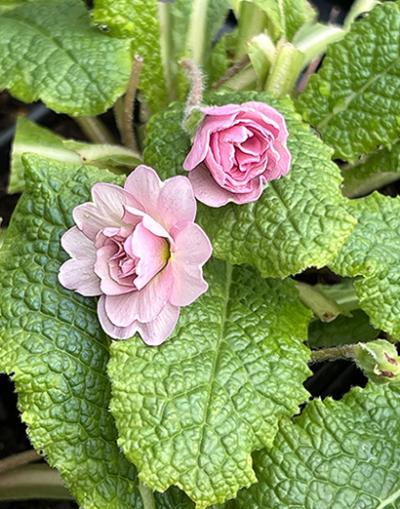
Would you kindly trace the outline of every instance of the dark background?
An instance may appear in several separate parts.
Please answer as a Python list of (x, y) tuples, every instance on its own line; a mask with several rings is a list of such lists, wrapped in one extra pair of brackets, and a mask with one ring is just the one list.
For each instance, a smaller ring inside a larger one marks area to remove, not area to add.
[[(68, 138), (86, 139), (75, 122), (67, 116), (53, 113), (41, 104), (26, 105), (12, 98), (6, 93), (0, 93), (0, 215), (4, 220), (6, 226), (18, 198), (18, 195), (6, 195), (9, 167), (9, 155), (14, 132), (15, 118), (19, 115), (27, 115), (33, 120)], [(0, 458), (32, 448), (26, 436), (25, 427), (21, 422), (16, 405), (16, 397), (12, 383), (5, 375), (0, 375)], [(314, 376), (306, 382), (307, 389), (315, 396), (325, 397), (329, 394), (337, 399), (353, 385), (363, 385), (366, 381), (354, 365), (345, 361), (337, 361), (318, 365), (314, 370)], [(79, 507), (71, 502), (43, 501), (8, 502), (0, 503), (0, 509), (71, 509)], [(338, 0), (334, 2), (327, 0), (314, 0), (313, 4), (318, 7), (321, 20), (327, 21), (331, 15), (333, 6), (337, 7), (339, 12), (336, 22), (341, 22), (352, 3), (352, 0)], [(104, 118), (108, 123), (112, 122), (111, 116), (106, 114)], [(316, 276), (311, 273), (307, 277), (314, 280)]]

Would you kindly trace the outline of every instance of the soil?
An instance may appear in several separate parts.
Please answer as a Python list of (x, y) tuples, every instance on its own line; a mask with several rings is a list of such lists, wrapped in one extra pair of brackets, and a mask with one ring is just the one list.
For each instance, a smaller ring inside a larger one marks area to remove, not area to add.
[[(86, 140), (78, 126), (70, 117), (53, 113), (40, 103), (26, 105), (10, 97), (7, 93), (3, 92), (0, 96), (0, 215), (3, 219), (3, 225), (7, 225), (19, 197), (18, 195), (7, 195), (6, 188), (8, 179), (11, 144), (14, 132), (15, 120), (18, 115), (26, 115), (32, 120), (68, 138)], [(13, 384), (6, 376), (0, 374), (0, 459), (9, 455), (24, 451), (31, 447), (17, 409), (17, 402)], [(344, 361), (335, 361), (316, 365), (312, 367), (314, 375), (304, 384), (314, 397), (322, 397), (331, 396), (338, 399), (354, 385), (365, 386), (366, 380), (362, 374), (352, 363)], [(79, 508), (76, 504), (69, 502), (50, 501), (43, 500), (39, 501), (0, 503), (0, 509), (70, 509)], [(336, 276), (326, 270), (320, 271), (310, 270), (301, 275), (301, 280), (314, 284), (318, 282), (334, 283)], [(332, 8), (332, 2), (325, 0), (319, 0), (319, 6), (322, 20), (328, 19)], [(398, 184), (387, 187), (384, 193), (394, 195), (399, 194), (400, 189)], [(343, 18), (344, 7), (348, 7), (351, 1), (335, 2), (343, 7), (339, 18)], [(104, 118), (114, 131), (115, 127), (107, 114)]]

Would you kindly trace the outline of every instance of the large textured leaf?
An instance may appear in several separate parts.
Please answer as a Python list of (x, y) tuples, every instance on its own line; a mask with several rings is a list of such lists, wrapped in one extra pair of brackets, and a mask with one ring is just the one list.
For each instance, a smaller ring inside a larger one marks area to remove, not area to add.
[[(219, 209), (199, 207), (198, 220), (206, 230), (212, 241), (215, 255), (231, 263), (250, 263), (256, 266), (264, 276), (282, 277), (299, 272), (310, 266), (321, 267), (333, 259), (352, 230), (355, 221), (346, 209), (347, 200), (343, 198), (339, 188), (341, 181), (339, 170), (330, 160), (331, 151), (301, 123), (288, 99), (278, 101), (264, 93), (246, 92), (210, 96), (207, 101), (212, 104), (239, 103), (251, 100), (263, 101), (273, 105), (285, 116), (289, 131), (288, 145), (293, 157), (292, 167), (288, 176), (269, 184), (260, 199), (254, 203), (240, 206), (231, 204)], [(149, 123), (144, 157), (147, 164), (153, 165), (164, 177), (182, 171), (182, 163), (190, 148), (190, 140), (181, 127), (183, 113), (181, 107), (174, 106)]]
[(255, 463), (259, 484), (241, 492), (237, 501), (230, 505), (230, 509), (346, 509), (395, 509), (399, 507), (400, 491), (400, 481), (398, 473), (400, 468), (400, 390), (398, 386), (369, 385), (366, 389), (355, 388), (340, 401), (330, 399), (316, 400), (309, 404), (303, 414), (292, 423), (282, 421), (273, 449), (255, 454)]
[(116, 172), (120, 172), (127, 168), (131, 169), (139, 162), (135, 153), (124, 147), (113, 145), (92, 144), (65, 139), (49, 130), (34, 123), (23, 117), (17, 119), (15, 136), (12, 149), (12, 161), (10, 179), (8, 189), (10, 193), (22, 192), (24, 188), (24, 165), (22, 159), (23, 154), (30, 153), (41, 155), (57, 161), (75, 164), (83, 163), (96, 166), (100, 168), (107, 168)]
[(344, 39), (330, 47), (321, 69), (310, 81), (298, 104), (304, 116), (321, 134), (323, 140), (334, 148), (336, 157), (346, 160), (355, 160), (358, 155), (370, 152), (381, 144), (390, 145), (400, 134), (400, 119), (398, 113), (400, 106), (400, 51), (398, 43), (398, 35), (400, 31), (400, 2), (387, 2), (375, 8), (360, 21), (353, 24), (350, 31)]
[(113, 385), (111, 407), (119, 432), (119, 443), (128, 458), (138, 467), (141, 480), (152, 488), (162, 492), (171, 485), (179, 485), (201, 508), (234, 497), (238, 489), (257, 481), (252, 468), (251, 451), (272, 445), (279, 419), (297, 412), (299, 404), (308, 398), (302, 383), (309, 374), (307, 363), (309, 352), (303, 345), (310, 314), (299, 301), (297, 292), (291, 281), (262, 280), (253, 269), (236, 268), (214, 260), (208, 266), (206, 277), (210, 286), (208, 293), (190, 307), (184, 309), (174, 335), (161, 348), (149, 348), (139, 339), (112, 343), (109, 373)]
[(94, 22), (106, 27), (110, 30), (111, 34), (120, 37), (125, 37), (131, 40), (133, 51), (142, 57), (144, 62), (140, 80), (141, 89), (151, 110), (156, 111), (162, 108), (167, 103), (167, 93), (162, 61), (160, 41), (160, 26), (158, 18), (158, 0), (112, 0), (95, 0), (92, 14)]
[(356, 228), (344, 246), (338, 257), (332, 265), (334, 271), (345, 276), (363, 276), (355, 282), (355, 288), (362, 308), (370, 316), (372, 324), (397, 337), (400, 335), (400, 198), (392, 198), (375, 193), (367, 197), (350, 202), (351, 211), (359, 219)]
[(89, 20), (84, 4), (81, 0), (37, 0), (0, 14), (0, 89), (7, 88), (16, 97), (26, 102), (31, 102), (40, 99), (56, 111), (76, 115), (96, 115), (108, 109), (125, 90), (130, 72), (130, 49), (128, 41), (112, 38), (90, 27)]
[(38, 156), (30, 156), (26, 159), (27, 169), (27, 188), (15, 212), (0, 254), (0, 368), (12, 375), (19, 397), (19, 406), (32, 443), (37, 450), (43, 451), (50, 465), (58, 469), (70, 490), (84, 509), (141, 509), (142, 505), (137, 493), (136, 471), (123, 457), (116, 444), (116, 430), (111, 416), (108, 411), (110, 392), (109, 382), (106, 375), (109, 342), (97, 322), (95, 299), (86, 299), (64, 289), (58, 284), (57, 275), (60, 265), (66, 258), (59, 241), (61, 235), (72, 223), (71, 211), (74, 206), (89, 199), (89, 188), (98, 180), (110, 181), (115, 178), (112, 174), (92, 168), (51, 161)]
[(282, 37), (288, 41), (291, 41), (296, 33), (303, 25), (312, 21), (316, 16), (316, 12), (307, 0), (251, 0), (266, 13), (269, 21), (269, 30), (274, 38)]
[(400, 143), (396, 143), (392, 148), (383, 148), (374, 153), (364, 161), (362, 160), (352, 168), (343, 170), (343, 192), (348, 196), (357, 197), (368, 193), (372, 190), (379, 188), (400, 179)]

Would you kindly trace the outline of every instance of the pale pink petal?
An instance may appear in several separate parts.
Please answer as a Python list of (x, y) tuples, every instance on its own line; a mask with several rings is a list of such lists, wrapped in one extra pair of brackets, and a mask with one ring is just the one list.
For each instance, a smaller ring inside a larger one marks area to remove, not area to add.
[(96, 253), (93, 243), (76, 227), (73, 227), (62, 236), (61, 243), (64, 249), (72, 258), (64, 263), (60, 268), (58, 278), (61, 285), (68, 289), (76, 291), (85, 296), (95, 296), (101, 294), (99, 279), (94, 272), (94, 265)]
[(98, 302), (97, 308), (97, 312), (99, 321), (102, 328), (111, 338), (116, 339), (128, 339), (133, 337), (138, 331), (138, 322), (133, 321), (132, 323), (125, 327), (118, 327), (113, 324), (109, 319), (105, 310), (105, 296), (101, 296)]
[(190, 223), (173, 233), (174, 243), (171, 250), (173, 261), (186, 264), (195, 265), (203, 265), (210, 257), (212, 253), (212, 245), (206, 234), (201, 227), (194, 223)]
[(134, 291), (124, 295), (106, 296), (105, 305), (105, 309), (108, 317), (115, 326), (124, 327), (136, 320), (143, 322), (148, 322), (154, 319), (160, 312), (168, 300), (173, 282), (171, 269), (167, 266), (163, 271), (158, 274), (141, 290)]
[(153, 320), (144, 324), (140, 322), (137, 326), (143, 341), (148, 345), (155, 346), (159, 345), (167, 340), (174, 330), (176, 326), (180, 312), (180, 308), (167, 303), (157, 317)]
[(176, 223), (193, 222), (196, 214), (196, 201), (194, 195), (192, 186), (188, 178), (183, 176), (177, 176), (166, 180), (161, 190), (158, 201), (158, 216), (159, 220), (168, 232)]
[(131, 216), (140, 217), (145, 227), (149, 230), (155, 235), (166, 238), (170, 240), (170, 236), (166, 229), (152, 217), (146, 213), (138, 209), (128, 206), (127, 205), (126, 212), (124, 218), (125, 220), (129, 221)]
[(127, 200), (127, 193), (124, 193), (123, 189), (115, 185), (103, 183), (93, 185), (92, 194), (95, 203), (88, 202), (78, 206), (73, 211), (73, 217), (75, 222), (79, 229), (83, 231), (91, 240), (95, 240), (97, 235), (103, 228), (112, 226), (119, 227), (123, 226), (124, 204)]
[(136, 267), (136, 272), (137, 276), (134, 282), (137, 289), (140, 290), (165, 266), (169, 256), (169, 249), (167, 241), (163, 238), (155, 235), (144, 226), (143, 222), (136, 227), (132, 236), (128, 238), (125, 244), (129, 244), (126, 250), (132, 256), (139, 258)]
[(105, 245), (97, 250), (96, 259), (94, 266), (94, 270), (100, 280), (100, 287), (102, 292), (107, 295), (117, 295), (132, 292), (133, 288), (131, 287), (119, 284), (112, 276), (110, 269), (110, 258), (115, 252), (115, 247), (111, 245)]
[(155, 170), (145, 165), (139, 165), (127, 178), (124, 187), (124, 189), (130, 193), (138, 203), (134, 206), (144, 212), (152, 216), (157, 213), (157, 202), (161, 187), (162, 184)]
[(189, 178), (192, 184), (195, 196), (200, 202), (212, 207), (220, 207), (225, 205), (232, 200), (232, 193), (222, 188), (214, 179), (205, 165), (200, 165), (195, 170), (190, 173)]

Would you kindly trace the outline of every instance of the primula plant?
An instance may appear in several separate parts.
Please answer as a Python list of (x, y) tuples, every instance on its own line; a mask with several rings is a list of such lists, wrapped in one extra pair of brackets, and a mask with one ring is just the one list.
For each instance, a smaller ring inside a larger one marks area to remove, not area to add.
[[(87, 140), (65, 138), (25, 118), (18, 118), (11, 156), (9, 193), (22, 193), (12, 217), (0, 238), (0, 370), (12, 377), (18, 397), (18, 406), (32, 446), (49, 466), (24, 464), (39, 457), (29, 453), (0, 461), (0, 498), (74, 498), (82, 509), (348, 509), (400, 508), (400, 360), (395, 346), (400, 339), (400, 196), (395, 182), (400, 176), (400, 1), (357, 0), (341, 25), (318, 22), (316, 10), (305, 0), (93, 0), (0, 0), (0, 88), (24, 103), (40, 101), (49, 109), (75, 119)], [(357, 368), (357, 377), (334, 398), (315, 389), (338, 358)]]

